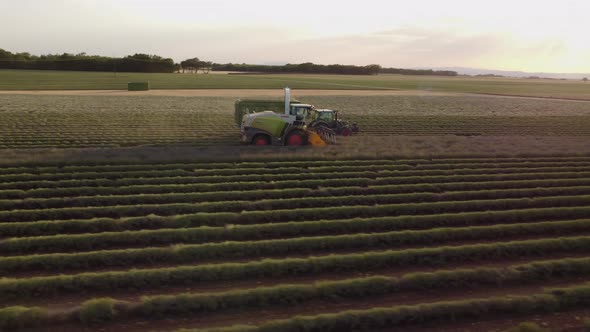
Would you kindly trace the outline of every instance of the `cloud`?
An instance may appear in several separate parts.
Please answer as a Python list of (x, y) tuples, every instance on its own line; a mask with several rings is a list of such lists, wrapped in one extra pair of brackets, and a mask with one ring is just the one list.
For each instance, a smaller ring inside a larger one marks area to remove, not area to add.
[(458, 28), (434, 29), (412, 26), (406, 26), (398, 28), (379, 31), (372, 33), (333, 37), (304, 39), (281, 44), (274, 46), (274, 50), (249, 48), (237, 50), (236, 54), (241, 54), (247, 61), (258, 58), (264, 53), (266, 61), (279, 61), (295, 63), (303, 62), (352, 64), (361, 65), (376, 63), (383, 66), (408, 68), (417, 67), (469, 67), (537, 71), (575, 71), (581, 65), (572, 58), (580, 59), (582, 53), (572, 55), (566, 41), (553, 37), (531, 40), (523, 39), (508, 32), (473, 32)]
[(394, 29), (367, 34), (315, 39), (300, 40), (293, 43), (285, 44), (272, 55), (295, 62), (311, 61), (321, 63), (334, 63), (361, 64), (378, 63), (385, 66), (412, 67), (427, 66), (445, 66), (471, 64), (489, 55), (503, 49), (506, 45), (506, 39), (500, 35), (490, 34), (468, 35), (453, 31), (436, 31), (413, 27), (404, 27), (398, 29)]
[(337, 8), (332, 1), (302, 0), (300, 8), (314, 7), (310, 13), (284, 9), (284, 4), (263, 0), (256, 0), (252, 3), (224, 0), (193, 1), (189, 0), (60, 0), (58, 6), (54, 2), (35, 0), (20, 0), (0, 4), (0, 28), (10, 32), (0, 36), (1, 48), (13, 51), (26, 51), (36, 54), (70, 52), (119, 56), (140, 52), (171, 57), (178, 61), (194, 56), (216, 62), (279, 63), (312, 62), (326, 64), (336, 63), (362, 65), (376, 63), (390, 67), (447, 67), (456, 66), (535, 71), (590, 71), (590, 48), (586, 41), (584, 16), (589, 6), (585, 0), (558, 6), (530, 1), (501, 0), (488, 4), (451, 0), (447, 2), (421, 1), (408, 3), (401, 7), (394, 2), (382, 0), (367, 0), (361, 4), (338, 3)]

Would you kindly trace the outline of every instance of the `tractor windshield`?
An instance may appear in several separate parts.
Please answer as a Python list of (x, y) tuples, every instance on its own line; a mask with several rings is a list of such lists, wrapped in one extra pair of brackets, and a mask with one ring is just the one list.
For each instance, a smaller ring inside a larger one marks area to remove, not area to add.
[(307, 118), (307, 117), (310, 113), (311, 108), (308, 106), (292, 106), (290, 112), (291, 115), (295, 115), (297, 120), (303, 120)]
[(331, 112), (322, 111), (324, 112), (319, 112), (318, 117), (317, 119), (329, 122), (333, 121), (333, 113)]

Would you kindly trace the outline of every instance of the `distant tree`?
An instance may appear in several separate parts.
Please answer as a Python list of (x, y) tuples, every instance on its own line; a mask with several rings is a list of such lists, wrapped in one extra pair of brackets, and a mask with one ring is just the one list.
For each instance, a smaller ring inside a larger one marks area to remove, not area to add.
[(170, 72), (170, 73), (174, 71), (174, 61), (170, 58), (164, 58), (160, 56), (156, 55), (152, 55), (140, 53), (135, 54), (124, 58), (120, 61), (121, 70), (118, 71), (141, 72)]
[(297, 71), (303, 73), (313, 73), (315, 65), (314, 64), (310, 62), (305, 62), (307, 63), (302, 63), (298, 65), (297, 66)]
[(72, 54), (67, 53), (64, 53), (58, 57), (63, 60), (64, 59), (72, 59), (76, 57)]
[(137, 53), (131, 56), (127, 56), (127, 58), (150, 61), (151, 60), (163, 60), (163, 58), (159, 56), (140, 53)]
[(7, 51), (3, 50), (5, 49), (0, 49), (0, 58), (3, 58), (8, 59), (13, 57), (13, 54), (11, 52)]
[(202, 61), (198, 60), (200, 59), (197, 57), (185, 60), (180, 63), (184, 74), (185, 70), (189, 70), (189, 72), (193, 72), (196, 74), (198, 70), (202, 65)]
[(31, 54), (27, 52), (20, 52), (22, 53), (18, 53), (14, 54), (14, 58), (16, 59), (23, 60), (28, 60), (32, 58)]
[(213, 65), (213, 63), (209, 61), (200, 61), (200, 68), (202, 68), (203, 72), (203, 73), (208, 74), (210, 71)]
[(374, 75), (377, 75), (382, 69), (382, 67), (380, 65), (376, 64), (372, 64), (365, 66), (366, 70), (367, 68), (368, 74)]
[(587, 76), (586, 78), (585, 76), (582, 80), (585, 82), (589, 81), (588, 80)]

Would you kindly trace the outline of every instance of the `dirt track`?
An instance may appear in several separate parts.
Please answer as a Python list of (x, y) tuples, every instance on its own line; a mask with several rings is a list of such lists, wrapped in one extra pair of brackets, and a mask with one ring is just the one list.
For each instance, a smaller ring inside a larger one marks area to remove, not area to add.
[[(75, 96), (160, 96), (183, 97), (237, 97), (241, 98), (248, 97), (283, 97), (283, 89), (158, 89), (160, 90), (138, 91), (114, 90), (12, 90), (0, 90), (0, 95), (52, 95)], [(560, 100), (572, 102), (590, 102), (590, 100), (584, 99), (559, 98), (515, 95), (502, 95), (498, 94), (476, 93), (443, 92), (420, 90), (404, 90), (392, 89), (370, 90), (353, 90), (335, 89), (331, 90), (323, 89), (300, 89), (292, 91), (293, 97), (302, 96), (476, 96), (494, 98), (509, 98), (545, 100)]]
[[(42, 95), (73, 95), (96, 96), (176, 96), (229, 97), (241, 96), (245, 97), (258, 96), (274, 96), (279, 97), (283, 96), (283, 89), (181, 89), (175, 90), (162, 89), (160, 90), (138, 91), (114, 90), (52, 90), (34, 91), (30, 90), (10, 91), (0, 91), (0, 94), (19, 94)], [(462, 95), (458, 93), (433, 92), (429, 91), (409, 90), (300, 90), (293, 91), (293, 95), (320, 96), (343, 95), (358, 96), (395, 95), (439, 95)]]
[(181, 146), (150, 147), (146, 146), (111, 148), (81, 148), (59, 149), (52, 148), (20, 149), (0, 149), (0, 164), (12, 164), (20, 162), (40, 163), (65, 162), (77, 163), (113, 161), (142, 162), (190, 160), (222, 160), (281, 159), (297, 158), (346, 159), (351, 157), (390, 158), (427, 158), (431, 156), (459, 156), (482, 157), (535, 155), (590, 155), (590, 147), (587, 136), (456, 136), (452, 135), (438, 136), (407, 136), (398, 135), (387, 137), (358, 136), (340, 140), (339, 144), (319, 149), (311, 147), (296, 148), (288, 147), (277, 147), (261, 148), (253, 146), (217, 146), (203, 147)]

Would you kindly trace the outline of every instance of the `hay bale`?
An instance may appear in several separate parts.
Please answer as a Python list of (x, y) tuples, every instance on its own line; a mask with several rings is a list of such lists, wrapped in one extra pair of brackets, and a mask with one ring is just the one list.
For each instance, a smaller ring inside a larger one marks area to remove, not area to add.
[(128, 82), (128, 91), (145, 91), (149, 90), (149, 82)]

